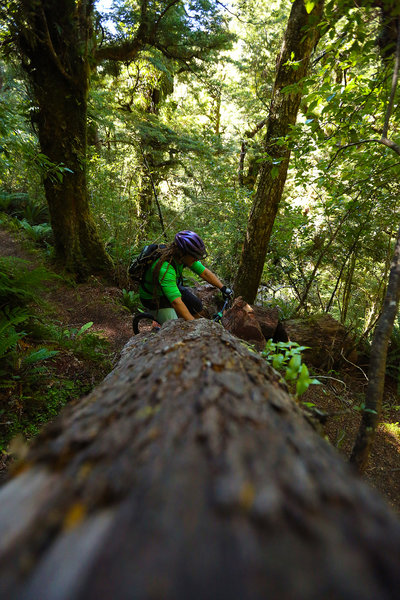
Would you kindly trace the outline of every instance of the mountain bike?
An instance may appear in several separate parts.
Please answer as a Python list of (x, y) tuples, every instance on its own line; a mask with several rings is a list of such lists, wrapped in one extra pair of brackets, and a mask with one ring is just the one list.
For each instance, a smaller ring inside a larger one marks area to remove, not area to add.
[[(136, 334), (144, 332), (148, 333), (152, 331), (157, 331), (160, 329), (161, 325), (153, 315), (147, 312), (140, 312), (133, 317), (132, 325), (134, 333)], [(222, 308), (216, 313), (212, 316), (211, 320), (221, 323), (225, 311), (231, 306), (233, 298), (231, 297), (225, 299)]]

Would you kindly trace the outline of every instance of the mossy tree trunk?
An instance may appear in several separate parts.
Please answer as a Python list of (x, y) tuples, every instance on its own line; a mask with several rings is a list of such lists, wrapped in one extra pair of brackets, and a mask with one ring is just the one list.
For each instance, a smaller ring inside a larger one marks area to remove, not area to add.
[(93, 42), (92, 17), (94, 2), (89, 0), (77, 3), (73, 0), (46, 0), (38, 2), (26, 0), (14, 8), (13, 19), (14, 32), (24, 68), (27, 72), (38, 109), (37, 117), (38, 135), (42, 154), (44, 184), (54, 235), (57, 258), (70, 270), (79, 276), (98, 271), (111, 271), (112, 262), (105, 250), (96, 229), (89, 205), (86, 176), (87, 118), (87, 102), (90, 70), (89, 57)]
[[(57, 166), (48, 169), (44, 179), (44, 185), (50, 212), (52, 228), (54, 232), (56, 255), (69, 270), (80, 276), (103, 270), (111, 271), (112, 263), (105, 251), (90, 210), (87, 185), (86, 164), (87, 84), (88, 78), (85, 72), (74, 82), (67, 79), (54, 68), (52, 64), (46, 64), (46, 57), (43, 57), (33, 76), (36, 98), (40, 109), (38, 127), (39, 138), (42, 152)], [(57, 175), (58, 165), (65, 166), (68, 170)]]
[[(264, 152), (266, 157), (261, 168), (258, 186), (249, 219), (235, 284), (235, 292), (245, 298), (247, 302), (254, 303), (261, 278), (268, 244), (286, 180), (290, 156), (290, 145), (286, 138), (296, 121), (301, 98), (301, 79), (306, 75), (311, 53), (319, 38), (319, 26), (323, 9), (323, 0), (317, 2), (309, 15), (304, 0), (295, 0), (292, 7), (280, 55), (278, 59), (277, 72), (269, 113), (267, 131), (264, 143)], [(293, 86), (291, 90), (283, 90), (288, 86)]]

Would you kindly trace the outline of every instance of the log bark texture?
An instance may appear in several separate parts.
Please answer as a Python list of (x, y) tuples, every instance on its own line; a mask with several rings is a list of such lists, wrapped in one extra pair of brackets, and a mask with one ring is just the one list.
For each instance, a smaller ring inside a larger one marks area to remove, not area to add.
[(396, 597), (400, 583), (400, 524), (381, 498), (354, 474), (327, 442), (317, 435), (266, 362), (220, 326), (204, 319), (190, 322), (175, 321), (165, 324), (159, 333), (137, 336), (128, 344), (116, 369), (88, 396), (69, 408), (43, 432), (12, 480), (0, 490), (0, 595), (8, 600), (183, 599), (266, 599), (387, 599)]

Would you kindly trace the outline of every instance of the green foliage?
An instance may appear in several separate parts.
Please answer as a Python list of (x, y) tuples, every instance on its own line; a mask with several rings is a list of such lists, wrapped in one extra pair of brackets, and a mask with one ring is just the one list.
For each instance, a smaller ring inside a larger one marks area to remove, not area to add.
[(45, 246), (51, 244), (53, 241), (53, 234), (51, 226), (47, 223), (43, 223), (38, 225), (31, 225), (27, 220), (23, 219), (20, 223), (21, 227), (32, 241), (39, 245), (43, 245)]
[[(21, 324), (26, 322), (30, 317), (29, 313), (25, 310), (18, 307), (11, 309), (7, 307), (2, 311), (0, 311), (0, 360), (9, 363), (14, 354), (17, 344), (26, 334), (24, 331), (17, 331), (16, 327)], [(0, 375), (4, 375), (5, 371), (0, 369)]]
[(284, 379), (290, 383), (295, 383), (295, 393), (297, 397), (303, 394), (308, 388), (310, 384), (321, 384), (318, 380), (310, 377), (308, 367), (302, 361), (301, 352), (308, 348), (293, 342), (274, 342), (270, 339), (267, 343), (262, 355), (277, 371), (284, 372)]
[(45, 154), (41, 153), (37, 153), (35, 157), (38, 166), (40, 171), (46, 179), (47, 177), (54, 182), (63, 183), (64, 173), (73, 173), (73, 171), (67, 167), (66, 167), (64, 163), (53, 163)]
[(49, 220), (49, 215), (47, 205), (41, 201), (32, 198), (26, 193), (17, 192), (15, 193), (11, 193), (4, 191), (0, 191), (0, 210), (5, 212), (10, 215), (16, 217), (20, 220), (28, 223), (31, 225), (38, 225), (44, 223)]
[(47, 341), (52, 344), (57, 348), (71, 352), (78, 357), (103, 363), (109, 365), (109, 342), (103, 337), (96, 333), (90, 333), (88, 330), (93, 326), (93, 322), (88, 322), (79, 328), (73, 327), (67, 327), (51, 322), (44, 323), (37, 321), (32, 326), (31, 331), (31, 335), (34, 340), (41, 341)]
[(129, 291), (124, 288), (123, 290), (122, 288), (122, 295), (121, 302), (124, 307), (126, 307), (129, 312), (133, 313), (138, 307), (140, 303), (140, 299), (139, 294), (132, 291)]
[[(8, 424), (6, 429), (0, 427), (0, 449), (5, 449), (10, 439), (20, 431), (30, 438), (36, 434), (41, 425), (56, 415), (65, 403), (74, 398), (78, 398), (92, 388), (92, 382), (75, 380), (71, 381), (59, 370), (58, 359), (62, 362), (64, 356), (75, 357), (75, 362), (79, 365), (81, 361), (92, 362), (103, 376), (111, 367), (109, 342), (98, 335), (88, 331), (94, 323), (89, 322), (79, 328), (64, 328), (50, 322), (44, 323), (37, 319), (31, 319), (26, 323), (30, 326), (24, 332), (15, 332), (19, 339), (11, 339), (12, 333), (6, 323), (5, 330), (9, 344), (5, 351), (0, 389), (0, 413), (2, 420)], [(24, 315), (20, 309), (14, 309), (14, 317), (13, 326), (17, 327)], [(2, 323), (0, 319), (0, 352), (2, 348)], [(18, 342), (23, 338), (24, 346), (19, 349)]]
[[(57, 360), (65, 354), (72, 355), (78, 360), (93, 361), (103, 373), (110, 369), (110, 351), (108, 342), (99, 335), (88, 332), (94, 323), (89, 322), (79, 328), (65, 328), (51, 322), (48, 316), (43, 316), (42, 294), (44, 290), (44, 282), (53, 280), (58, 277), (44, 268), (29, 269), (26, 261), (9, 257), (1, 257), (0, 264), (0, 413), (3, 426), (0, 426), (0, 449), (4, 450), (11, 437), (20, 431), (29, 436), (35, 434), (39, 426), (57, 413), (60, 407), (71, 397), (77, 397), (88, 388), (88, 383), (73, 382), (72, 387), (66, 382), (67, 388), (63, 387), (64, 377), (58, 373)], [(37, 316), (37, 305), (41, 305), (41, 317)]]
[[(0, 452), (7, 454), (9, 441), (19, 433), (29, 439), (37, 435), (41, 427), (51, 419), (58, 415), (60, 411), (68, 402), (81, 397), (90, 391), (92, 384), (76, 380), (53, 377), (48, 373), (43, 386), (38, 385), (39, 377), (36, 376), (37, 389), (26, 390), (28, 395), (13, 395), (6, 405), (0, 402), (0, 418), (4, 427), (0, 427)], [(42, 380), (44, 375), (42, 372)]]
[(35, 269), (29, 269), (26, 261), (12, 257), (0, 257), (0, 310), (6, 307), (12, 308), (17, 307), (25, 307), (32, 303), (38, 301), (40, 292), (43, 288), (44, 282), (53, 280), (57, 278), (56, 274), (49, 272), (45, 267), (39, 267)]

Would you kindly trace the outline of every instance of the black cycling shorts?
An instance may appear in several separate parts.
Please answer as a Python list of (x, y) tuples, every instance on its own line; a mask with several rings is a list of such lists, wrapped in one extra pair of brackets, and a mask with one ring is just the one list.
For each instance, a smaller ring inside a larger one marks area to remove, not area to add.
[[(179, 285), (178, 288), (182, 296), (182, 300), (188, 309), (190, 313), (194, 316), (199, 313), (203, 310), (203, 306), (201, 300), (188, 288)], [(158, 310), (164, 308), (171, 308), (171, 304), (166, 297), (162, 296), (158, 303), (152, 300), (146, 299), (141, 299), (143, 306), (151, 310)]]

